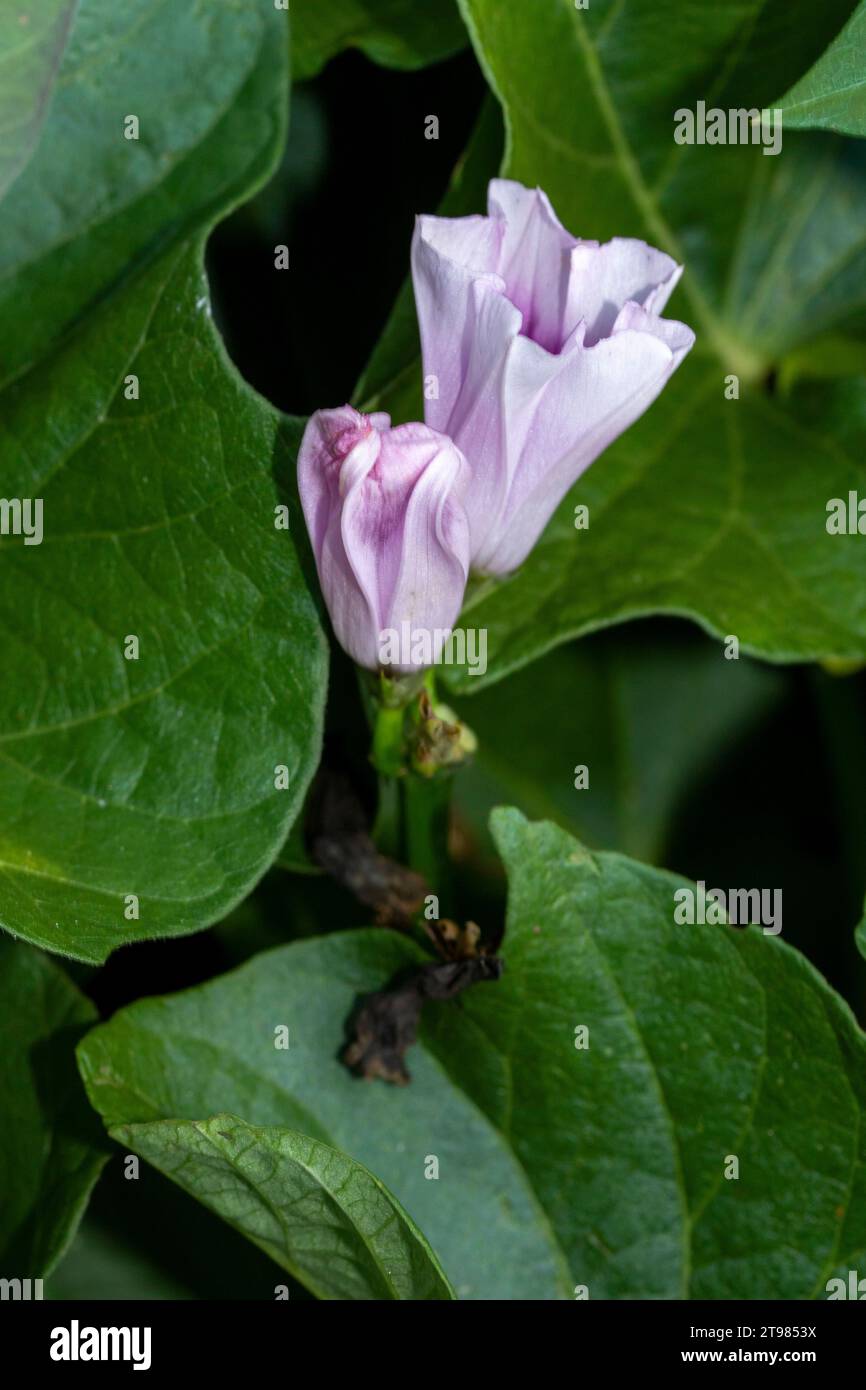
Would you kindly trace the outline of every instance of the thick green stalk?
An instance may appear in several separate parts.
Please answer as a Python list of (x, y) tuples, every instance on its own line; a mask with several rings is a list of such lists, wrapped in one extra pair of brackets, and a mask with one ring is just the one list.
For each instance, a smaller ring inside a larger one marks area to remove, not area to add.
[(431, 892), (439, 896), (442, 913), (451, 894), (450, 871), (447, 848), (452, 780), (450, 774), (428, 779), (410, 774), (401, 784), (403, 818), (404, 862), (427, 879)]

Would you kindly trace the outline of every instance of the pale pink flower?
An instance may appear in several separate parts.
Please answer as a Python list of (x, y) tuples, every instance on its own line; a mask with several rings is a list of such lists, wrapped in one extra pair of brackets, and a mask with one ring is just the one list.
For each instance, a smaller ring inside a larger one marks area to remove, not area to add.
[(412, 268), (426, 379), (436, 378), (439, 396), (425, 401), (426, 423), (452, 438), (470, 465), (470, 484), (465, 500), (470, 525), (472, 565), (481, 572), (504, 575), (524, 561), (562, 497), (597, 456), (648, 408), (695, 341), (685, 324), (658, 317), (682, 272), (670, 257), (638, 240), (618, 238), (604, 244), (576, 239), (561, 226), (544, 192), (496, 179), (489, 186), (488, 215), (459, 218), (418, 217), (413, 243)]
[[(422, 423), (391, 427), (388, 414), (363, 415), (349, 406), (317, 411), (308, 421), (298, 456), (299, 491), (322, 589), (338, 640), (358, 664), (374, 670), (380, 663), (384, 634), (408, 623), (412, 633), (431, 634), (433, 661), (438, 659), (446, 632), (453, 626), (461, 607), (469, 566), (469, 530), (460, 495), (466, 481), (466, 462), (451, 441)], [(398, 670), (419, 669), (411, 656)]]

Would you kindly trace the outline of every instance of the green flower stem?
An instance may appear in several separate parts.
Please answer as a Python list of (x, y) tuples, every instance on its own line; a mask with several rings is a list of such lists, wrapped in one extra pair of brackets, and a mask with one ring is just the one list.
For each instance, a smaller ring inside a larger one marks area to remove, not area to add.
[(381, 704), (376, 709), (374, 720), (371, 759), (378, 772), (386, 777), (396, 777), (400, 772), (403, 764), (405, 707), (391, 708)]
[(375, 843), (381, 853), (399, 862), (403, 860), (404, 835), (403, 830), (403, 810), (401, 784), (400, 779), (380, 775), (378, 779), (378, 804), (373, 833)]
[(423, 688), (435, 703), (434, 672), (427, 671), (424, 676), (393, 681), (381, 678), (375, 695), (369, 682), (361, 687), (372, 728), (371, 760), (379, 775), (379, 806), (375, 829), (376, 843), (382, 851), (424, 876), (437, 896), (447, 895), (449, 874), (447, 844), (452, 776), (443, 770), (427, 776), (412, 770), (410, 750), (413, 732), (417, 732), (417, 698)]
[(424, 876), (432, 890), (441, 900), (450, 896), (450, 872), (447, 848), (452, 777), (444, 775), (431, 779), (410, 775), (401, 782), (404, 861), (414, 870)]

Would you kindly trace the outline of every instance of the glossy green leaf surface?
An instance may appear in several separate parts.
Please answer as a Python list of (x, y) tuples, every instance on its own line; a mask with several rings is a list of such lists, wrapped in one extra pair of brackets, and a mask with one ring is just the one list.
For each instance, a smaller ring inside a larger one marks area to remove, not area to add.
[(204, 1122), (162, 1121), (114, 1128), (112, 1138), (138, 1152), (261, 1248), (323, 1298), (362, 1300), (434, 1300), (454, 1297), (425, 1239), (383, 1186), (371, 1173), (340, 1151), (286, 1129), (253, 1127), (231, 1115), (217, 1115)]
[[(96, 962), (125, 941), (192, 931), (215, 920), (244, 895), (273, 859), (300, 805), (318, 756), (327, 662), (317, 606), (295, 549), (300, 517), (289, 528), (282, 488), (294, 438), (290, 425), (238, 378), (211, 321), (209, 290), (201, 268), (203, 234), (218, 214), (263, 180), (278, 153), (286, 119), (283, 15), (235, 0), (159, 10), (137, 3), (118, 9), (95, 0), (79, 10), (40, 147), (4, 202), (3, 266), (0, 270), (0, 451), (4, 497), (18, 500), (32, 530), (6, 528), (0, 542), (0, 626), (5, 647), (0, 701), (0, 921), (9, 930), (49, 949)], [(138, 137), (126, 139), (128, 113), (136, 118)], [(151, 61), (164, 47), (172, 61)]]
[(0, 7), (0, 198), (25, 165), (34, 147), (51, 98), (77, 0), (39, 0), (38, 4), (19, 0), (4, 0)]
[(785, 125), (791, 128), (821, 128), (859, 136), (866, 135), (866, 63), (863, 58), (866, 47), (866, 5), (861, 0), (848, 22), (813, 66), (776, 104), (781, 109)]

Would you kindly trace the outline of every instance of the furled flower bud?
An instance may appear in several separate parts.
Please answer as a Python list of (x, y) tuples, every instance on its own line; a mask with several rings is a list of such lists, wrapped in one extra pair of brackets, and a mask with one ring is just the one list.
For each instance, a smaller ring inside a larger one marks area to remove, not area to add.
[(529, 552), (564, 494), (597, 456), (651, 404), (695, 340), (688, 326), (658, 317), (682, 271), (670, 257), (637, 240), (616, 238), (606, 244), (575, 239), (561, 226), (544, 192), (496, 179), (489, 188), (487, 217), (419, 217), (413, 241), (412, 266), (426, 380), (435, 379), (439, 391), (424, 406), (428, 425), (449, 435), (468, 460), (471, 481), (465, 500), (470, 525), (472, 566), (483, 573), (504, 574), (516, 568)]
[(391, 428), (388, 414), (363, 415), (349, 406), (315, 412), (308, 422), (298, 456), (299, 491), (322, 588), (338, 640), (357, 663), (372, 670), (381, 665), (404, 672), (420, 669), (437, 661), (462, 604), (469, 564), (469, 530), (461, 496), (466, 480), (466, 462), (453, 443), (424, 424), (414, 423)]

